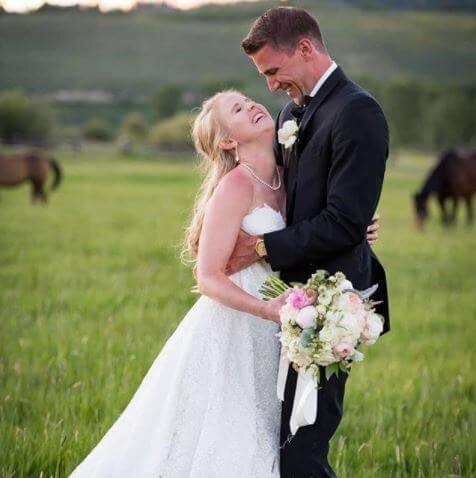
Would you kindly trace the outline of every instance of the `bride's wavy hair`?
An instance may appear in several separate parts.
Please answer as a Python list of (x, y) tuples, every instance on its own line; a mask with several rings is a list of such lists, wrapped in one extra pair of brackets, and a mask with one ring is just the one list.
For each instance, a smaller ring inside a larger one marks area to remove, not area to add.
[(204, 177), (197, 194), (190, 221), (185, 233), (181, 256), (183, 263), (195, 265), (206, 206), (221, 179), (229, 172), (236, 167), (236, 153), (232, 150), (225, 150), (219, 146), (221, 141), (227, 138), (229, 133), (218, 117), (216, 109), (216, 105), (222, 96), (229, 94), (240, 93), (235, 90), (229, 89), (217, 93), (213, 96), (204, 101), (194, 122), (191, 133), (197, 155), (200, 160), (200, 168)]

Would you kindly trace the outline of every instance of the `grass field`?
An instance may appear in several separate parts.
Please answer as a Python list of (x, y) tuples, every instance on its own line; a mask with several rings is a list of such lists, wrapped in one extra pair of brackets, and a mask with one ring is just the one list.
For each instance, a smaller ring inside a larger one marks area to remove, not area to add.
[[(196, 298), (188, 291), (192, 283), (190, 271), (179, 264), (177, 246), (198, 179), (189, 161), (170, 158), (159, 161), (125, 160), (104, 154), (76, 156), (60, 154), (66, 179), (47, 207), (31, 207), (26, 187), (0, 194), (0, 478), (63, 477), (84, 457), (123, 409), (159, 350)], [(431, 162), (430, 156), (402, 153), (389, 169), (380, 208), (383, 217), (381, 239), (375, 249), (387, 268), (390, 287), (393, 330), (368, 352), (367, 360), (353, 371), (347, 387), (344, 419), (332, 444), (331, 457), (341, 478), (448, 478), (476, 476), (474, 448), (475, 402), (474, 346), (476, 310), (474, 296), (476, 230), (461, 225), (450, 231), (442, 230), (435, 218), (425, 234), (415, 232), (409, 200)]]

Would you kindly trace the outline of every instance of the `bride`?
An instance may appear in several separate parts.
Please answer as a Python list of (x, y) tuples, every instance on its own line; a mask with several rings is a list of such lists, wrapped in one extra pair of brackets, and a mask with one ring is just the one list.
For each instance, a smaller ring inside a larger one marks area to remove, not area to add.
[(265, 108), (234, 91), (219, 93), (205, 102), (193, 128), (194, 143), (208, 170), (200, 190), (186, 238), (186, 252), (196, 258), (196, 275), (201, 296), (189, 311), (156, 359), (126, 409), (95, 448), (73, 472), (72, 477), (96, 478), (186, 478), (279, 477), (279, 443), (280, 405), (275, 392), (279, 356), (278, 329), (277, 322), (281, 299), (265, 302), (259, 299), (258, 290), (272, 269), (262, 260), (242, 271), (227, 277), (225, 269), (240, 229), (255, 236), (286, 227), (281, 212), (284, 206), (284, 190), (280, 171), (276, 165), (273, 151), (274, 121)]
[(279, 477), (279, 445), (280, 405), (275, 392), (279, 357), (278, 312), (284, 301), (284, 296), (268, 302), (260, 300), (258, 290), (271, 271), (266, 261), (258, 261), (240, 272), (227, 277), (226, 266), (240, 230), (255, 236), (285, 228), (283, 214), (285, 198), (281, 169), (276, 165), (273, 151), (274, 121), (265, 108), (235, 91), (224, 91), (205, 101), (194, 125), (192, 134), (196, 148), (208, 170), (198, 195), (185, 243), (185, 251), (195, 262), (198, 287), (202, 295), (187, 314), (155, 360), (128, 406), (99, 443), (72, 474), (72, 478), (253, 478)]

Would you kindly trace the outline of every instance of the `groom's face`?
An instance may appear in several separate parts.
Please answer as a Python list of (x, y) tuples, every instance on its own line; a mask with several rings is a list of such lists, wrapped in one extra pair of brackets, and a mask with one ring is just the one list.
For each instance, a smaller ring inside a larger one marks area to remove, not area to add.
[(302, 104), (304, 99), (305, 93), (304, 80), (307, 74), (306, 63), (297, 47), (293, 53), (275, 49), (267, 45), (265, 45), (251, 57), (259, 73), (265, 77), (267, 82), (268, 87), (271, 92), (282, 90), (297, 104)]

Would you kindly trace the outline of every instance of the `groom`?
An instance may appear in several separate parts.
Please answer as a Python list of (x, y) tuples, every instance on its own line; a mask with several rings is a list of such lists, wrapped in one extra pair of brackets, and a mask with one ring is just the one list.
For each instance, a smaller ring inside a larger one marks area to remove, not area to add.
[[(283, 164), (287, 196), (286, 218), (288, 226), (283, 230), (266, 234), (261, 238), (241, 235), (229, 264), (230, 271), (238, 270), (261, 258), (266, 258), (273, 270), (280, 271), (282, 279), (287, 282), (305, 282), (318, 268), (331, 272), (342, 271), (357, 289), (365, 289), (377, 282), (379, 287), (372, 299), (383, 302), (376, 309), (385, 318), (384, 333), (389, 330), (389, 315), (385, 271), (366, 241), (366, 229), (376, 210), (383, 182), (389, 142), (387, 122), (379, 105), (372, 96), (348, 78), (340, 67), (334, 63), (325, 46), (317, 21), (304, 10), (292, 7), (277, 7), (269, 10), (256, 20), (241, 46), (252, 60), (260, 74), (265, 77), (270, 91), (284, 90), (292, 100), (282, 110), (277, 119), (277, 131), (289, 120), (295, 121), (299, 128), (294, 145), (280, 144), (278, 135), (276, 139), (276, 153), (279, 163)], [(281, 478), (315, 478), (336, 477), (328, 461), (329, 442), (342, 419), (346, 373), (321, 382), (318, 392), (318, 414), (315, 424), (300, 428), (291, 440), (289, 426), (297, 375), (291, 366), (287, 378), (281, 425)]]

